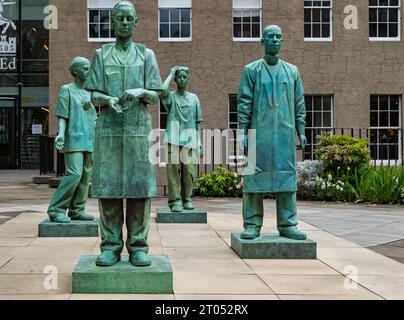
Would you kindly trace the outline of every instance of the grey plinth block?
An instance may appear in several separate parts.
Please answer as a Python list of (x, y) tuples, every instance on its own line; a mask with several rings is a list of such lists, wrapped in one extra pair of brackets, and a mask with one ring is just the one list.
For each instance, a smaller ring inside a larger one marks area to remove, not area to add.
[(158, 208), (157, 211), (157, 223), (176, 223), (181, 224), (179, 223), (190, 224), (200, 224), (207, 223), (207, 213), (205, 210), (196, 208), (193, 210), (185, 210), (179, 213), (174, 213), (168, 208)]
[(285, 238), (278, 235), (280, 234), (263, 234), (258, 238), (254, 240), (247, 240), (241, 239), (239, 233), (233, 233), (231, 236), (231, 248), (243, 259), (317, 259), (317, 243), (309, 239), (301, 241)]
[(99, 221), (97, 218), (93, 221), (72, 221), (69, 223), (59, 223), (51, 222), (48, 218), (38, 225), (38, 236), (41, 237), (99, 237)]
[(95, 263), (97, 256), (82, 256), (80, 260), (73, 271), (72, 278), (72, 293), (116, 294), (169, 294), (173, 293), (173, 274), (170, 262), (168, 256), (150, 256), (152, 261), (152, 265), (148, 267), (135, 267), (129, 263), (127, 254), (126, 256), (122, 256), (122, 260), (118, 263), (111, 267), (97, 267)]

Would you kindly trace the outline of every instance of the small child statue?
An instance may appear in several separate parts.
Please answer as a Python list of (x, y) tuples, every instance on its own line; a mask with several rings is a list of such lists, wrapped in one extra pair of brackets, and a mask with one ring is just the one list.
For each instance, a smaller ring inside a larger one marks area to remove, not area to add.
[[(58, 223), (68, 223), (72, 220), (79, 220), (90, 221), (95, 218), (85, 212), (85, 205), (88, 197), (89, 187), (93, 165), (92, 160), (92, 156), (94, 145), (94, 140), (95, 128), (97, 116), (95, 108), (91, 101), (91, 94), (84, 89), (86, 81), (89, 75), (90, 67), (90, 62), (86, 59), (82, 57), (75, 57), (70, 64), (70, 73), (74, 78), (74, 82), (62, 86), (58, 97), (55, 114), (58, 119), (58, 134), (55, 141), (56, 148), (60, 151), (64, 153), (66, 174), (63, 178), (48, 207), (48, 213), (50, 221)], [(68, 209), (68, 215), (65, 214)]]
[[(166, 144), (166, 148), (168, 191), (168, 203), (172, 212), (180, 212), (194, 209), (191, 198), (194, 184), (197, 154), (203, 157), (203, 149), (201, 137), (201, 124), (203, 120), (200, 101), (197, 95), (186, 90), (189, 80), (189, 69), (186, 67), (174, 67), (163, 85), (162, 98), (162, 103), (167, 111), (168, 116), (165, 140)], [(177, 90), (169, 93), (169, 87), (173, 77), (177, 85)]]

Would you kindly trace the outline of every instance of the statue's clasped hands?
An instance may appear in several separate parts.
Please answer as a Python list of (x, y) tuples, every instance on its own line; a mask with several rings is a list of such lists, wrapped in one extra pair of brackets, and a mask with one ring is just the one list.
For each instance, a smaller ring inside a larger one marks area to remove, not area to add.
[(145, 97), (145, 91), (146, 90), (138, 88), (140, 89), (134, 89), (128, 90), (119, 98), (112, 98), (108, 101), (108, 105), (114, 110), (118, 113), (122, 113), (128, 109), (126, 107), (124, 110), (123, 106), (127, 101), (138, 100), (139, 100)]

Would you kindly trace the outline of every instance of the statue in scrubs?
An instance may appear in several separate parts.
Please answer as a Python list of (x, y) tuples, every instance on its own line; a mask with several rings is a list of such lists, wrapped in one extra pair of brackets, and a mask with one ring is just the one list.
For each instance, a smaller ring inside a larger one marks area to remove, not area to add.
[[(306, 112), (304, 100), (304, 91), (301, 78), (297, 67), (280, 59), (279, 53), (283, 44), (282, 29), (277, 26), (270, 26), (264, 29), (261, 43), (265, 48), (265, 56), (261, 59), (250, 64), (245, 67), (242, 76), (238, 96), (238, 115), (239, 127), (243, 133), (239, 140), (247, 151), (248, 158), (255, 157), (255, 170), (251, 174), (244, 176), (243, 199), (243, 212), (244, 230), (240, 238), (252, 240), (259, 237), (263, 222), (263, 194), (270, 192), (276, 194), (277, 219), (277, 226), (280, 236), (297, 240), (304, 240), (308, 237), (297, 228), (298, 224), (296, 202), (297, 181), (296, 162), (296, 132), (299, 137), (302, 149), (306, 146), (305, 125)], [(255, 132), (255, 142), (253, 147), (251, 136), (251, 132)]]
[(120, 1), (112, 10), (113, 25), (116, 35), (116, 43), (106, 44), (96, 51), (93, 59), (87, 88), (92, 91), (92, 102), (102, 108), (97, 124), (95, 137), (94, 166), (92, 196), (99, 199), (101, 242), (101, 253), (96, 260), (96, 266), (110, 267), (119, 261), (123, 247), (124, 199), (126, 199), (126, 217), (127, 237), (126, 244), (129, 254), (130, 263), (135, 266), (148, 266), (152, 263), (148, 253), (149, 249), (147, 239), (150, 226), (150, 212), (151, 198), (156, 194), (156, 185), (155, 168), (149, 160), (148, 155), (151, 144), (148, 137), (153, 126), (147, 104), (157, 104), (159, 97), (158, 92), (162, 86), (158, 65), (154, 53), (143, 45), (135, 43), (131, 39), (138, 22), (135, 6), (129, 1)]
[[(189, 69), (186, 67), (174, 67), (163, 85), (162, 98), (162, 103), (167, 111), (168, 115), (167, 125), (165, 138), (166, 146), (168, 193), (168, 203), (172, 212), (181, 212), (184, 210), (193, 210), (192, 198), (196, 167), (196, 154), (203, 155), (203, 149), (201, 135), (201, 124), (203, 120), (200, 101), (197, 95), (186, 90), (189, 80)], [(174, 77), (177, 86), (177, 90), (169, 93), (169, 85)]]
[[(57, 149), (64, 154), (66, 173), (52, 198), (48, 208), (48, 213), (50, 221), (58, 223), (68, 223), (72, 220), (79, 220), (90, 221), (95, 218), (85, 212), (85, 207), (88, 196), (90, 182), (93, 165), (92, 155), (94, 146), (94, 132), (97, 116), (95, 108), (91, 101), (91, 94), (83, 88), (88, 77), (90, 68), (90, 63), (87, 59), (80, 57), (75, 57), (70, 64), (70, 71), (75, 80), (72, 83), (62, 86), (57, 100), (55, 115), (58, 119), (58, 134), (55, 140), (55, 144)], [(68, 209), (68, 215), (65, 214)]]

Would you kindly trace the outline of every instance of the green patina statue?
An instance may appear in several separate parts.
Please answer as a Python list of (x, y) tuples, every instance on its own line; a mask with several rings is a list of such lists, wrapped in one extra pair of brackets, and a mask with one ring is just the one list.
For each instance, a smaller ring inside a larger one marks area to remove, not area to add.
[[(193, 189), (196, 167), (196, 159), (197, 153), (203, 156), (203, 149), (201, 141), (201, 123), (203, 120), (200, 102), (196, 94), (191, 93), (186, 90), (189, 80), (189, 69), (186, 67), (174, 67), (163, 85), (162, 98), (162, 103), (166, 109), (168, 114), (166, 133), (165, 138), (166, 148), (168, 191), (168, 200), (169, 206), (172, 212), (180, 212), (194, 209), (191, 198)], [(169, 87), (173, 77), (177, 85), (177, 90), (169, 93)]]
[(126, 199), (126, 224), (128, 233), (126, 244), (129, 254), (130, 262), (135, 266), (147, 266), (151, 264), (147, 239), (150, 226), (150, 211), (151, 199), (156, 193), (155, 167), (150, 162), (148, 156), (151, 144), (147, 138), (153, 126), (147, 104), (157, 104), (159, 96), (157, 91), (161, 90), (162, 86), (158, 65), (154, 53), (143, 45), (134, 43), (131, 39), (138, 22), (135, 6), (130, 1), (121, 1), (112, 9), (112, 17), (117, 43), (107, 44), (97, 50), (93, 58), (90, 75), (87, 88), (92, 91), (92, 100), (95, 105), (102, 107), (96, 129), (95, 139), (93, 184), (92, 196), (99, 199), (101, 238), (102, 236), (101, 252), (96, 261), (97, 266), (111, 266), (118, 262), (123, 248), (124, 199)]
[[(250, 151), (248, 158), (255, 157), (255, 172), (244, 177), (243, 211), (244, 231), (241, 235), (241, 239), (254, 239), (260, 236), (260, 232), (263, 224), (263, 194), (268, 192), (276, 193), (277, 219), (277, 225), (280, 235), (287, 238), (298, 240), (304, 240), (308, 237), (296, 227), (298, 223), (296, 203), (297, 180), (296, 165), (296, 131), (299, 137), (302, 149), (306, 146), (307, 140), (305, 136), (306, 112), (304, 98), (304, 91), (298, 68), (280, 59), (279, 53), (283, 44), (283, 40), (281, 28), (277, 26), (270, 26), (264, 29), (263, 36), (261, 43), (265, 48), (265, 57), (250, 64), (245, 67), (242, 75), (238, 97), (238, 116), (239, 126), (243, 133), (241, 140), (244, 148)], [(251, 146), (253, 142), (248, 140), (255, 131), (255, 145)], [(256, 150), (255, 154), (251, 154), (254, 146)]]
[[(93, 166), (92, 160), (92, 156), (94, 145), (94, 132), (97, 116), (95, 108), (91, 101), (91, 97), (90, 93), (84, 89), (86, 80), (88, 78), (90, 67), (90, 62), (86, 59), (81, 57), (77, 57), (72, 60), (70, 67), (70, 71), (75, 80), (72, 83), (62, 86), (57, 102), (55, 115), (58, 119), (58, 134), (55, 141), (56, 147), (58, 150), (64, 153), (66, 173), (61, 182), (48, 207), (48, 213), (50, 221), (58, 223), (68, 223), (72, 220), (80, 220), (89, 221), (95, 218), (85, 212), (85, 206), (88, 196), (89, 185)], [(65, 215), (68, 209), (68, 216)]]

